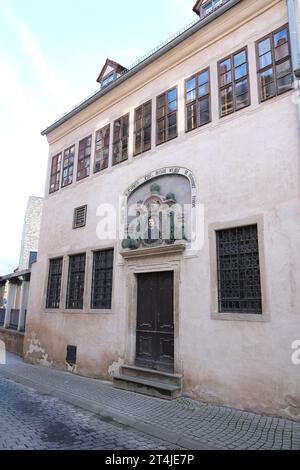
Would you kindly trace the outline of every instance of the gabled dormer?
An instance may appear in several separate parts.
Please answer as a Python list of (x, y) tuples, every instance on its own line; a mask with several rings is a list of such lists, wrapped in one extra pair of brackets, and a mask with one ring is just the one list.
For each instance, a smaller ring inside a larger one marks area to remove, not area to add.
[(210, 14), (211, 13), (223, 4), (227, 2), (229, 0), (198, 0), (194, 6), (193, 11), (202, 18)]
[(107, 59), (97, 79), (97, 82), (100, 83), (101, 87), (102, 88), (106, 87), (123, 74), (127, 71), (127, 69), (121, 65), (109, 59)]

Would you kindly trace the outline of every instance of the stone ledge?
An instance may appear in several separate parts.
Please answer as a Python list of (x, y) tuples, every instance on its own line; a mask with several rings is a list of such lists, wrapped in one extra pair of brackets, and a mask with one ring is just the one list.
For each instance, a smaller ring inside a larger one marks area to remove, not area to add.
[(135, 250), (124, 250), (120, 252), (121, 256), (125, 259), (131, 259), (149, 256), (153, 256), (166, 255), (176, 253), (176, 254), (184, 252), (186, 248), (187, 244), (183, 242), (175, 243), (171, 245), (163, 245), (152, 247), (139, 248)]

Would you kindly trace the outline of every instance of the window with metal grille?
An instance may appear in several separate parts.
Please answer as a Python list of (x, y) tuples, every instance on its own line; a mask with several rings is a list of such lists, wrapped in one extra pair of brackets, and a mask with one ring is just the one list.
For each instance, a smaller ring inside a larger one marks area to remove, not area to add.
[(49, 266), (48, 287), (47, 292), (46, 309), (59, 309), (60, 304), (61, 282), (62, 278), (62, 274), (63, 258), (59, 258), (55, 259), (51, 259)]
[(151, 149), (151, 141), (152, 119), (152, 101), (149, 101), (135, 110), (135, 115), (134, 138), (134, 155), (138, 155)]
[(156, 141), (157, 145), (159, 145), (165, 142), (173, 139), (177, 137), (177, 109), (178, 105), (177, 92), (177, 87), (170, 90), (157, 97), (156, 117), (157, 135)]
[(66, 308), (71, 309), (78, 310), (83, 308), (84, 282), (85, 278), (85, 274), (86, 254), (81, 254), (79, 255), (74, 255), (69, 257), (69, 271), (68, 280), (67, 297)]
[(246, 107), (250, 105), (249, 69), (248, 65), (247, 48), (241, 50), (220, 61), (218, 65), (219, 79), (220, 111), (220, 116), (222, 117)]
[(60, 182), (61, 164), (62, 154), (60, 153), (52, 158), (51, 171), (50, 180), (50, 184), (49, 193), (53, 193), (59, 190), (60, 186)]
[(73, 180), (74, 167), (75, 149), (75, 145), (74, 145), (64, 151), (63, 168), (62, 183), (62, 187), (65, 187), (71, 184), (72, 184)]
[(110, 129), (110, 125), (108, 125), (101, 129), (96, 132), (95, 141), (95, 153), (94, 174), (108, 168), (109, 160), (109, 151)]
[(113, 145), (113, 165), (116, 165), (128, 159), (128, 147), (129, 125), (129, 114), (118, 119), (114, 122)]
[(77, 181), (81, 180), (89, 176), (90, 174), (90, 170), (91, 150), (92, 136), (90, 136), (86, 138), (79, 142), (78, 162), (77, 175)]
[(289, 39), (289, 33), (288, 26), (286, 25), (260, 40), (256, 43), (257, 51), (257, 63), (260, 100), (264, 101), (283, 93), (291, 89), (293, 77), (291, 59), (291, 55)]
[(106, 250), (94, 252), (93, 265), (92, 293), (91, 300), (91, 309), (111, 309), (112, 297), (113, 268), (114, 251), (115, 250), (111, 249), (110, 250)]
[(211, 122), (210, 89), (210, 74), (209, 69), (206, 69), (186, 81), (186, 90), (185, 94), (186, 108), (186, 131), (190, 131)]
[(218, 282), (219, 302), (219, 312), (262, 314), (262, 308), (260, 271), (257, 225), (241, 227), (217, 231)]
[(74, 212), (73, 227), (75, 229), (84, 227), (86, 225), (87, 205), (76, 208), (75, 208)]

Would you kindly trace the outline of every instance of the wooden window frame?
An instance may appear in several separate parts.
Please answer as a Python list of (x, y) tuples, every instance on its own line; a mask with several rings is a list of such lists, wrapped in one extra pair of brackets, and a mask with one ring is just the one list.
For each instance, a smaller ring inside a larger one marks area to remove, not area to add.
[[(210, 67), (206, 67), (195, 74), (186, 79), (185, 82), (185, 130), (186, 133), (191, 132), (212, 122), (212, 118), (211, 101), (211, 80)], [(200, 124), (200, 103), (208, 98), (209, 110), (209, 121), (203, 124)], [(199, 76), (208, 71), (208, 92), (206, 95), (199, 97)], [(197, 124), (195, 128), (188, 129), (188, 107), (192, 105), (192, 104), (196, 104), (196, 120)], [(187, 85), (189, 81), (194, 79), (196, 80), (196, 96), (195, 100), (188, 102), (187, 99)]]
[[(255, 42), (257, 71), (258, 89), (260, 103), (264, 102), (281, 95), (289, 91), (294, 87), (292, 83), (291, 87), (281, 92), (278, 92), (277, 76), (276, 71), (276, 66), (289, 60), (291, 65), (291, 74), (293, 78), (293, 70), (291, 52), (291, 43), (289, 27), (288, 22), (280, 27), (261, 38)], [(287, 29), (288, 41), (288, 50), (289, 52), (288, 56), (276, 61), (275, 57), (274, 36), (283, 29)], [(273, 72), (274, 95), (263, 99), (262, 95), (261, 74), (265, 72), (271, 68)], [(271, 45), (271, 50), (272, 64), (264, 67), (260, 68), (259, 44), (268, 39), (270, 39)]]
[[(156, 97), (156, 146), (161, 145), (178, 137), (178, 86), (175, 86), (162, 93)], [(168, 112), (168, 105), (169, 103), (168, 98), (168, 94), (174, 90), (176, 91), (176, 110), (174, 111)], [(172, 115), (176, 115), (176, 131), (175, 135), (170, 137), (168, 132), (169, 128), (168, 123)], [(164, 122), (165, 135), (165, 139), (159, 142), (158, 138), (159, 134), (158, 127), (160, 122)], [(158, 103), (161, 98), (164, 98), (164, 103), (165, 111), (164, 116), (158, 118), (158, 109), (159, 111)]]
[[(222, 118), (244, 109), (251, 105), (251, 93), (250, 84), (249, 61), (248, 47), (247, 45), (227, 56), (218, 61), (218, 79), (219, 101), (219, 114), (220, 118)], [(236, 104), (236, 92), (235, 94), (236, 85), (244, 80), (248, 80), (248, 103), (244, 106), (237, 109)], [(241, 53), (241, 52), (245, 52), (246, 56), (247, 74), (242, 77), (238, 79), (235, 79), (235, 70), (234, 61), (234, 57)], [(233, 110), (225, 114), (222, 114), (222, 91), (229, 87), (230, 85), (232, 88)], [(231, 60), (231, 82), (225, 85), (221, 85), (221, 78), (220, 67), (221, 63), (227, 60)]]
[[(59, 258), (54, 258), (49, 260), (48, 277), (47, 289), (46, 300), (46, 309), (49, 310), (58, 310), (60, 307), (60, 301), (62, 284), (63, 264), (63, 257), (57, 257)], [(54, 296), (57, 300), (57, 301), (55, 305), (51, 304), (50, 303), (52, 278), (53, 274), (54, 275), (59, 279), (59, 286), (57, 282), (56, 281), (57, 287), (57, 295)], [(53, 265), (54, 262), (60, 262), (60, 268), (59, 272), (54, 274), (51, 269)]]
[[(134, 151), (133, 155), (136, 156), (151, 150), (152, 146), (152, 99), (151, 99), (135, 109), (134, 114)], [(150, 124), (148, 125), (145, 124), (146, 120), (146, 108), (150, 103)], [(150, 142), (146, 148), (145, 144), (145, 131), (150, 129)], [(139, 133), (141, 136), (141, 150), (136, 152), (137, 136)], [(137, 113), (141, 110), (141, 119), (139, 120), (137, 118)], [(137, 127), (138, 121), (140, 121), (141, 126), (139, 128)]]
[[(62, 151), (51, 158), (50, 180), (49, 190), (49, 194), (52, 194), (60, 190), (60, 176), (61, 172), (62, 156)], [(52, 180), (55, 176), (55, 184), (54, 189), (51, 189)], [(55, 159), (57, 161), (55, 167), (54, 169), (54, 163)]]
[[(123, 162), (128, 160), (129, 152), (129, 139), (130, 117), (130, 113), (128, 113), (113, 121), (113, 149), (112, 162), (112, 166), (115, 166)], [(119, 120), (120, 122), (120, 135), (118, 140), (115, 140), (115, 128), (116, 124)], [(114, 161), (114, 151), (117, 146), (119, 147), (119, 156), (121, 155), (121, 159), (119, 158), (119, 161)], [(126, 156), (127, 157), (123, 158), (123, 144), (126, 140), (127, 138), (127, 149)], [(123, 135), (124, 121), (126, 118), (128, 121), (127, 131), (127, 135)]]
[[(91, 153), (92, 145), (92, 135), (88, 135), (90, 136), (84, 138), (84, 139), (80, 140), (78, 147), (78, 151), (77, 170), (77, 181), (80, 181), (90, 176), (91, 164), (91, 157), (92, 151)], [(90, 140), (90, 146), (86, 145), (84, 148), (84, 154), (83, 158), (80, 158), (81, 148), (82, 147), (80, 147), (83, 142), (87, 141)], [(85, 155), (86, 150), (89, 146), (90, 147), (90, 151), (89, 155)], [(86, 174), (82, 176), (79, 176), (79, 172), (84, 172), (84, 170), (86, 170)], [(85, 161), (89, 161), (89, 165), (85, 167)], [(84, 165), (81, 169), (81, 163), (84, 162)]]
[[(93, 253), (92, 281), (91, 286), (91, 309), (96, 310), (111, 310), (112, 308), (113, 281), (114, 261), (115, 252), (114, 248), (108, 248), (101, 250), (95, 250)], [(96, 269), (98, 273), (100, 271), (105, 272), (104, 277), (105, 278), (104, 283), (107, 282), (107, 271), (111, 271), (110, 276), (111, 277), (110, 282), (109, 288), (106, 283), (104, 288), (106, 292), (106, 298), (108, 295), (109, 300), (108, 303), (104, 305), (100, 306), (96, 306), (95, 300), (96, 300), (94, 293), (95, 293), (96, 271)], [(96, 266), (96, 256), (100, 254), (107, 254), (108, 252), (112, 252), (112, 266), (110, 267), (105, 266), (101, 268)], [(110, 289), (109, 293), (107, 296), (107, 290)]]
[[(108, 168), (109, 166), (109, 158), (110, 142), (110, 138), (111, 128), (110, 123), (100, 129), (97, 130), (95, 134), (95, 139), (94, 160), (94, 168), (93, 170), (94, 174), (98, 173)], [(101, 148), (97, 149), (97, 134), (101, 132), (102, 133), (102, 137), (103, 145)], [(96, 168), (97, 162), (96, 158), (98, 153), (102, 155), (100, 161), (99, 159), (100, 164), (100, 168), (98, 169)], [(101, 165), (105, 151), (107, 151), (107, 164), (103, 165)], [(108, 129), (108, 145), (104, 145), (105, 138), (105, 134)]]
[[(63, 156), (62, 171), (62, 176), (61, 187), (63, 188), (68, 186), (72, 184), (74, 179), (75, 158), (76, 148), (75, 144), (74, 143), (73, 145), (64, 150)], [(70, 176), (70, 168), (73, 168), (72, 176), (72, 180), (69, 182), (65, 184), (64, 181), (65, 180), (64, 173), (65, 169), (67, 170), (68, 179)], [(70, 152), (73, 147), (74, 149), (73, 160), (73, 164), (70, 164), (70, 160), (69, 162), (70, 156)], [(65, 167), (65, 161), (68, 160), (68, 165)], [(69, 156), (67, 158), (66, 156), (66, 152), (69, 152)]]

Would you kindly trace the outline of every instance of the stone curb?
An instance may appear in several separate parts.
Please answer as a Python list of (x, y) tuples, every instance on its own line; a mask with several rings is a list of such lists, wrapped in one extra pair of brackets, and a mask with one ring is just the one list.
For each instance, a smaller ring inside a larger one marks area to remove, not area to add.
[(49, 386), (25, 377), (0, 369), (0, 376), (29, 387), (42, 394), (58, 398), (68, 403), (97, 415), (102, 418), (114, 421), (118, 423), (135, 429), (139, 431), (162, 440), (166, 442), (188, 450), (200, 450), (204, 451), (213, 450), (221, 450), (210, 445), (188, 437), (180, 433), (169, 431), (164, 428), (146, 422), (138, 421), (135, 417), (129, 416), (112, 408), (98, 404), (91, 400), (63, 390)]

